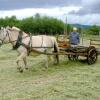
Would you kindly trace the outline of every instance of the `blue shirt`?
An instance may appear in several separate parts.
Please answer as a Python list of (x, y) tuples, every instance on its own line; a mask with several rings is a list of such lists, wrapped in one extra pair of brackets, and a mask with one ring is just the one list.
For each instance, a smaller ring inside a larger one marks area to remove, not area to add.
[(75, 45), (79, 44), (80, 40), (79, 33), (75, 32), (72, 32), (70, 35), (70, 43), (73, 45)]

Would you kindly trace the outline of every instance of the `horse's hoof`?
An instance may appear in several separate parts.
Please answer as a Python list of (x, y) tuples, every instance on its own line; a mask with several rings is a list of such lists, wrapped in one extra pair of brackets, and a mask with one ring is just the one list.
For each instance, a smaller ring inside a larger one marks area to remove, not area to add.
[(28, 68), (24, 68), (27, 70), (28, 70)]
[(59, 63), (53, 63), (53, 65), (57, 65)]
[(23, 71), (24, 70), (20, 67), (16, 69), (20, 70), (19, 71), (21, 74)]
[(21, 69), (18, 71), (21, 73), (23, 73), (23, 70)]
[(48, 66), (43, 67), (47, 70), (48, 68)]
[(58, 62), (53, 62), (53, 65), (58, 65)]
[(43, 68), (42, 71), (47, 71), (47, 68)]

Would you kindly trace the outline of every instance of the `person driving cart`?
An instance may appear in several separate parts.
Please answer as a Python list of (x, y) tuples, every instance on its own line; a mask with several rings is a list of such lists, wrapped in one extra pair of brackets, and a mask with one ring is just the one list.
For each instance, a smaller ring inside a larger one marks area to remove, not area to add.
[[(75, 26), (73, 29), (73, 32), (70, 33), (69, 39), (70, 45), (72, 48), (72, 50), (73, 48), (75, 52), (77, 49), (75, 48), (79, 45), (80, 41), (80, 37), (78, 31), (77, 33), (77, 28)], [(69, 60), (77, 60), (78, 59), (78, 55), (68, 55)]]
[(69, 39), (71, 47), (76, 47), (80, 42), (80, 37), (78, 31), (77, 33), (77, 28), (75, 26), (73, 29), (73, 32), (70, 33)]

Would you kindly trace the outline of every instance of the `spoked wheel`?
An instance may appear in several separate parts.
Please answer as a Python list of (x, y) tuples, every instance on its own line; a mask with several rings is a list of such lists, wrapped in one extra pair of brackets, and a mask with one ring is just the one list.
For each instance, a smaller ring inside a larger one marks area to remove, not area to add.
[(68, 59), (72, 61), (77, 60), (78, 60), (78, 55), (68, 55)]
[(97, 59), (97, 52), (95, 48), (96, 47), (89, 47), (89, 49), (87, 57), (87, 63), (90, 65), (95, 63)]

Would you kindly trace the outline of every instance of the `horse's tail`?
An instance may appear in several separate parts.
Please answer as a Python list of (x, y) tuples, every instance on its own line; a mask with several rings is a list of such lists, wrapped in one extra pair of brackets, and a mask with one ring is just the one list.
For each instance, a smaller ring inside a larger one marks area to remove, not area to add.
[[(54, 41), (54, 52), (57, 53), (59, 52), (58, 44), (55, 38)], [(59, 63), (59, 55), (58, 54), (55, 56), (57, 60), (57, 63)]]

